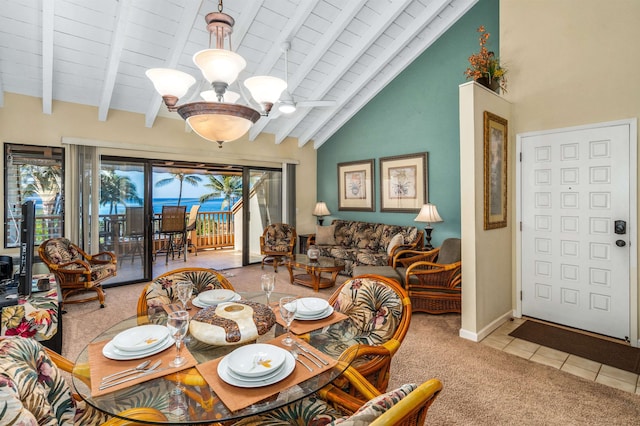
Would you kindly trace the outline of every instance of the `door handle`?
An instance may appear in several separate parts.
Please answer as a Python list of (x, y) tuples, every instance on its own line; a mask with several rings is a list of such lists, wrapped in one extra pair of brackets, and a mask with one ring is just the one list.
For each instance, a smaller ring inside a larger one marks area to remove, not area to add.
[(619, 247), (623, 247), (627, 244), (626, 243), (624, 240), (617, 240), (616, 243), (617, 246)]

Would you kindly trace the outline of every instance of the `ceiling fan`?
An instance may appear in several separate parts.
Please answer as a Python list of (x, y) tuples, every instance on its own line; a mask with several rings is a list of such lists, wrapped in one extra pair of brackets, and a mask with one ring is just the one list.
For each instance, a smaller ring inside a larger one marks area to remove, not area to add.
[[(336, 102), (331, 100), (309, 100), (296, 102), (293, 97), (288, 88), (282, 92), (282, 93), (278, 102), (278, 111), (283, 114), (291, 114), (296, 111), (297, 107), (331, 107), (336, 106)], [(288, 86), (288, 52), (291, 46), (289, 41), (287, 41), (282, 44), (282, 49), (284, 53), (285, 79)], [(275, 114), (273, 118), (274, 118), (281, 114)]]

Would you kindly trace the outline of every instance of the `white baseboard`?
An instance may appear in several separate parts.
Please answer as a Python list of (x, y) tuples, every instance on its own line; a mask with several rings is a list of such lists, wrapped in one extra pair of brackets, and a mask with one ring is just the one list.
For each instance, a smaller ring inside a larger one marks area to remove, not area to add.
[(509, 311), (497, 318), (477, 333), (467, 330), (461, 328), (459, 331), (459, 337), (476, 342), (480, 342), (482, 340), (503, 324), (515, 316), (515, 311)]

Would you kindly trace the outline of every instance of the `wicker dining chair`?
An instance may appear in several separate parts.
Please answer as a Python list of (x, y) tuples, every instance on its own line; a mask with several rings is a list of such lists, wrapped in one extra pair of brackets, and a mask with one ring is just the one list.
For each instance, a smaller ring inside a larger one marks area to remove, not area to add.
[[(315, 346), (337, 358), (351, 359), (357, 354), (352, 364), (358, 371), (382, 393), (387, 390), (391, 360), (399, 348), (409, 328), (412, 313), (410, 300), (407, 293), (395, 280), (377, 275), (363, 275), (346, 280), (329, 298), (329, 302), (335, 310), (350, 317), (350, 321), (344, 321), (332, 325), (323, 333), (313, 337)], [(334, 342), (341, 342), (337, 347)]]
[(162, 274), (157, 277), (151, 282), (145, 286), (140, 295), (137, 304), (137, 314), (139, 323), (143, 323), (154, 322), (154, 317), (164, 312), (163, 305), (173, 304), (180, 302), (175, 291), (174, 292), (173, 284), (179, 281), (189, 281), (194, 284), (193, 297), (204, 291), (215, 289), (227, 289), (234, 290), (233, 286), (224, 275), (213, 269), (197, 267), (189, 267), (176, 269)]
[(348, 367), (342, 375), (358, 393), (361, 397), (357, 398), (330, 384), (313, 395), (270, 412), (250, 417), (239, 421), (233, 426), (265, 425), (315, 425), (336, 424), (381, 426), (396, 425), (423, 426), (429, 409), (443, 388), (440, 379), (431, 379), (421, 384), (405, 384), (384, 394), (377, 389), (352, 367)]
[(168, 420), (158, 409), (151, 407), (132, 408), (120, 413), (124, 417), (139, 419), (142, 423), (110, 417), (81, 400), (79, 396), (73, 393), (62, 372), (71, 373), (85, 381), (89, 382), (88, 365), (80, 366), (60, 355), (44, 347), (34, 339), (14, 336), (0, 339), (0, 370), (2, 378), (2, 410), (0, 410), (0, 424), (21, 424), (74, 425), (131, 426), (150, 423), (145, 422), (163, 422)]

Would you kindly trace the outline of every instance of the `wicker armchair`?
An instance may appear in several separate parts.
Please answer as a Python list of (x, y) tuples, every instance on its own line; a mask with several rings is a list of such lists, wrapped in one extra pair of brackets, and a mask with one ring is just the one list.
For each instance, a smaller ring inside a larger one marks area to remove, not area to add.
[(153, 322), (154, 317), (165, 312), (163, 306), (164, 305), (180, 302), (177, 296), (173, 289), (173, 283), (179, 281), (190, 281), (194, 284), (193, 297), (204, 291), (214, 289), (227, 289), (234, 290), (232, 284), (220, 273), (212, 269), (196, 267), (189, 268), (181, 268), (164, 273), (145, 286), (139, 297), (137, 305), (137, 314), (139, 323), (144, 323)]
[[(83, 402), (78, 395), (73, 394), (61, 371), (71, 373), (74, 367), (73, 362), (44, 347), (33, 339), (18, 337), (0, 338), (0, 375), (3, 382), (2, 391), (2, 410), (0, 410), (0, 424), (48, 424), (117, 426), (147, 424), (112, 418)], [(120, 414), (142, 421), (160, 422), (169, 420), (158, 410), (150, 407), (128, 409)], [(78, 368), (74, 373), (80, 375)]]
[(265, 264), (273, 264), (275, 273), (277, 268), (282, 261), (282, 259), (293, 255), (297, 236), (296, 230), (293, 226), (283, 223), (275, 223), (269, 225), (264, 229), (263, 234), (260, 238), (260, 252), (264, 256), (261, 263), (263, 269)]
[[(80, 303), (99, 299), (101, 309), (103, 308), (105, 297), (101, 285), (106, 279), (116, 276), (117, 272), (117, 258), (112, 252), (101, 252), (90, 256), (79, 247), (65, 238), (53, 238), (45, 241), (39, 246), (39, 256), (56, 278), (61, 290), (64, 303)], [(87, 291), (94, 291), (97, 295), (87, 298), (69, 300), (70, 296)]]
[[(411, 302), (405, 290), (394, 280), (376, 275), (363, 275), (346, 280), (329, 299), (329, 303), (338, 311), (349, 316), (352, 321), (344, 321), (330, 326), (325, 333), (313, 336), (314, 346), (323, 348), (324, 352), (332, 354), (336, 357), (352, 358), (354, 353), (358, 355), (351, 365), (381, 392), (385, 392), (388, 385), (391, 360), (399, 348), (408, 330), (411, 318)], [(337, 346), (333, 346), (336, 341), (346, 342)]]
[(386, 393), (381, 393), (353, 368), (349, 367), (342, 376), (364, 397), (356, 398), (330, 384), (314, 395), (267, 413), (247, 418), (233, 424), (237, 426), (244, 426), (260, 424), (279, 425), (290, 425), (337, 424), (382, 426), (391, 425), (408, 425), (415, 426), (424, 424), (428, 410), (442, 390), (442, 383), (437, 379), (432, 379), (420, 384), (407, 384)]
[(462, 280), (461, 273), (461, 240), (457, 238), (449, 238), (444, 241), (442, 246), (427, 253), (432, 259), (413, 262), (407, 267), (405, 275), (405, 285), (411, 299), (413, 311), (435, 314), (451, 312), (461, 313), (462, 308), (461, 303)]

